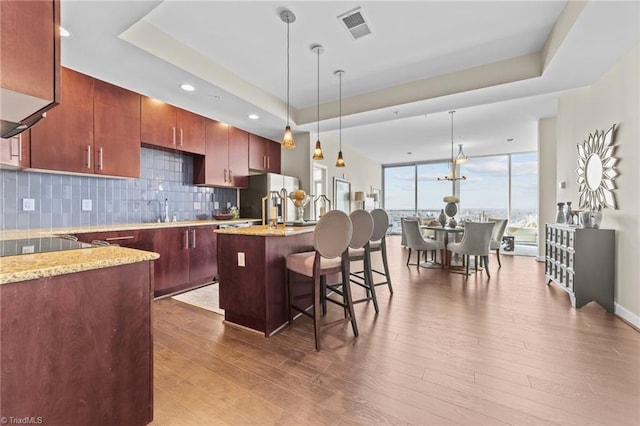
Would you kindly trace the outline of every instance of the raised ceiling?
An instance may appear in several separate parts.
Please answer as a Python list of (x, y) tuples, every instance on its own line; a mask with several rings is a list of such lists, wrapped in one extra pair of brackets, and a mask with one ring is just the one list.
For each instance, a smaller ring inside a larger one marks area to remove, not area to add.
[[(556, 115), (557, 96), (564, 90), (591, 84), (639, 41), (639, 2), (576, 2), (552, 1), (506, 2), (398, 1), (328, 2), (168, 1), (162, 2), (62, 1), (62, 24), (73, 36), (63, 40), (62, 63), (66, 66), (278, 141), (286, 122), (286, 24), (279, 19), (281, 10), (290, 9), (298, 18), (291, 25), (291, 101), (294, 132), (312, 132), (311, 141), (316, 140), (316, 57), (309, 47), (316, 42), (325, 47), (320, 59), (321, 140), (331, 162), (337, 152), (338, 82), (332, 71), (343, 68), (343, 144), (382, 164), (447, 158), (450, 154), (450, 124), (448, 111), (455, 108), (455, 143), (463, 143), (468, 156), (535, 150), (537, 119)], [(373, 33), (355, 40), (337, 17), (358, 8)], [(194, 93), (182, 92), (178, 86), (185, 81), (197, 87)], [(260, 120), (248, 120), (249, 113), (259, 114)]]

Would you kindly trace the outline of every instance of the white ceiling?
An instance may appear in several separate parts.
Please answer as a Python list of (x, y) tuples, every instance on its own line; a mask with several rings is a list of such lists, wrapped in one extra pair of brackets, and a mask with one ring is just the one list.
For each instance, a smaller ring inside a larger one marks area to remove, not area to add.
[[(286, 26), (279, 13), (289, 8), (297, 17), (290, 27), (290, 104), (294, 132), (311, 131), (311, 140), (316, 141), (317, 57), (309, 48), (316, 42), (325, 48), (320, 57), (320, 137), (328, 162), (337, 156), (339, 84), (334, 70), (346, 70), (342, 83), (342, 144), (384, 164), (448, 158), (451, 148), (450, 110), (458, 110), (454, 117), (454, 138), (470, 156), (535, 150), (537, 119), (556, 115), (557, 96), (564, 90), (591, 84), (640, 40), (640, 2), (588, 2), (584, 8), (573, 2), (565, 11), (565, 1), (409, 1), (282, 1), (78, 1), (62, 0), (62, 25), (73, 34), (62, 42), (62, 65), (278, 141), (286, 123)], [(373, 33), (355, 41), (337, 17), (359, 6)], [(198, 88), (193, 94), (184, 92), (177, 86), (186, 81)], [(248, 113), (258, 113), (260, 120), (248, 120)]]

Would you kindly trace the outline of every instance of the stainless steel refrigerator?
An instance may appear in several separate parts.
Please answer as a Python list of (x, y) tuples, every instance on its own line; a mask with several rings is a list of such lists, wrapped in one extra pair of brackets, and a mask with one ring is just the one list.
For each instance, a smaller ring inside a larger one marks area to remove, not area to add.
[(241, 217), (252, 218), (262, 218), (263, 209), (265, 209), (265, 216), (267, 221), (276, 215), (278, 222), (283, 222), (283, 209), (286, 209), (286, 220), (290, 222), (296, 219), (295, 205), (288, 197), (283, 202), (279, 199), (273, 204), (263, 206), (262, 199), (268, 192), (273, 191), (282, 192), (284, 197), (284, 191), (288, 195), (299, 189), (299, 180), (297, 177), (287, 176), (279, 174), (266, 173), (262, 174), (249, 176), (249, 183), (248, 188), (240, 190), (240, 213)]

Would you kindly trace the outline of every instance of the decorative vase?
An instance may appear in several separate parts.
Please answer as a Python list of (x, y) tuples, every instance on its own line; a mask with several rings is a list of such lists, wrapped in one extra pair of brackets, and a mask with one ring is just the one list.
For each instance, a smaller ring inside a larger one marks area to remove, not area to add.
[(457, 224), (457, 222), (454, 217), (451, 217), (448, 224), (449, 228), (456, 228)]
[(457, 213), (457, 206), (456, 204), (452, 202), (448, 202), (446, 205), (444, 210), (447, 216), (452, 217), (456, 215)]
[(556, 223), (565, 223), (565, 221), (564, 202), (559, 202), (557, 203), (558, 209), (556, 217)]
[(586, 211), (580, 213), (580, 217), (582, 224), (583, 228), (593, 228), (598, 229), (602, 220), (602, 211)]
[(439, 216), (438, 217), (438, 221), (444, 229), (447, 219), (445, 213), (443, 209), (442, 209)]
[(565, 204), (567, 205), (566, 210), (566, 223), (569, 224), (573, 224), (573, 220), (572, 203), (573, 202), (569, 201)]

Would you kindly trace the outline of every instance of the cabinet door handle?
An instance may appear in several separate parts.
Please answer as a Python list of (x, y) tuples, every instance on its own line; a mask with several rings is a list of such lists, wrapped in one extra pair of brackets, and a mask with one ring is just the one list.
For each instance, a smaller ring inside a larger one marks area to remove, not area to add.
[(87, 168), (90, 169), (91, 169), (91, 145), (87, 145)]
[(189, 247), (189, 238), (188, 231), (184, 231), (183, 245), (183, 249), (188, 249)]
[(196, 232), (195, 230), (191, 230), (191, 248), (196, 248)]
[(103, 147), (100, 147), (99, 150), (99, 170), (103, 170)]
[(267, 167), (265, 168), (269, 169), (270, 167), (270, 158), (269, 156), (265, 157), (267, 158)]
[(227, 170), (225, 167), (224, 172), (224, 182), (227, 182)]
[(180, 146), (183, 146), (183, 130), (181, 127), (180, 132)]
[(231, 183), (233, 179), (232, 174), (232, 172), (229, 168), (229, 182)]
[(263, 156), (263, 168), (267, 168), (267, 157), (265, 156)]
[(175, 147), (176, 143), (176, 128), (174, 125), (172, 128), (172, 143)]
[(111, 241), (126, 240), (133, 239), (136, 237), (132, 236), (121, 236), (119, 237), (109, 237), (105, 238), (105, 241)]

